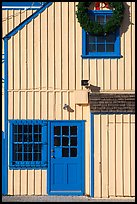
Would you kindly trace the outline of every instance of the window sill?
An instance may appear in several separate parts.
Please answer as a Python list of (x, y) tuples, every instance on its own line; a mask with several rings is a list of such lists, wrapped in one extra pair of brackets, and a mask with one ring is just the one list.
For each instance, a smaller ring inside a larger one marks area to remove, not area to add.
[(107, 56), (103, 56), (91, 55), (93, 56), (89, 55), (82, 55), (80, 56), (84, 59), (91, 59), (89, 58), (94, 59), (119, 59), (123, 57), (122, 55), (117, 55)]

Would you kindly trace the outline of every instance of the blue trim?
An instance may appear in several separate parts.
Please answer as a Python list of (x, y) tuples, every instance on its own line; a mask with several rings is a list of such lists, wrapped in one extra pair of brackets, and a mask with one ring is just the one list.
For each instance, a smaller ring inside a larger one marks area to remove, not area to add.
[(5, 188), (4, 190), (5, 196), (8, 192), (8, 40), (6, 37), (4, 40), (4, 57), (5, 61), (4, 66), (4, 80), (5, 78), (4, 83), (4, 135), (3, 142), (5, 139), (5, 142), (4, 147), (5, 145), (4, 152), (4, 157), (5, 157), (4, 161), (4, 165), (5, 173), (4, 171), (5, 178), (4, 182), (5, 182), (4, 186)]
[(22, 10), (26, 9), (31, 10), (29, 9), (33, 10), (35, 9), (35, 10), (41, 7), (45, 2), (2, 2), (2, 10)]
[(5, 161), (6, 144), (4, 132), (2, 130), (2, 195), (7, 195), (8, 191), (7, 180), (7, 163)]
[(93, 197), (94, 197), (94, 114), (91, 113), (91, 121), (90, 119), (91, 123), (91, 128), (90, 126), (91, 133), (91, 137), (90, 148), (91, 146), (90, 151), (91, 157), (90, 166), (90, 170), (91, 168), (90, 173), (90, 179), (91, 177), (90, 182), (90, 196)]
[(33, 20), (35, 18), (47, 8), (51, 5), (52, 5), (53, 2), (48, 2), (46, 3), (39, 9), (34, 13), (26, 19), (20, 24), (16, 27), (3, 38), (10, 38), (23, 28), (23, 27)]
[[(82, 30), (82, 53), (81, 57), (84, 59), (94, 58), (95, 59), (101, 58), (108, 59), (106, 58), (111, 59), (120, 58), (122, 57), (120, 53), (120, 34), (119, 29), (117, 29), (116, 34), (116, 40), (114, 46), (114, 52), (87, 52), (87, 34), (85, 30), (83, 28)], [(101, 15), (111, 14), (114, 13), (110, 10), (104, 11), (105, 10), (101, 11), (101, 10), (99, 11), (89, 11), (89, 13), (91, 13)]]

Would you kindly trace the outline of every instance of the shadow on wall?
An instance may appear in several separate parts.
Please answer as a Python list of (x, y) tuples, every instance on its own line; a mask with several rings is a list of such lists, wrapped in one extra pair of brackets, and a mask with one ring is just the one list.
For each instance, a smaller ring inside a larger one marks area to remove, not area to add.
[(130, 6), (125, 2), (123, 2), (125, 8), (123, 21), (122, 22), (120, 31), (120, 35), (121, 37), (124, 32), (125, 34), (128, 29), (130, 25), (135, 25), (130, 21), (131, 17), (131, 14), (129, 10)]

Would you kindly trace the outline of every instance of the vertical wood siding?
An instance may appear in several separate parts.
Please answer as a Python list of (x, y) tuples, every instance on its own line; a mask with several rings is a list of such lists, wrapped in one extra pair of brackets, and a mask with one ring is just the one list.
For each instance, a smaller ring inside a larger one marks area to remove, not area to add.
[(94, 141), (95, 139), (94, 146), (94, 175), (95, 173), (94, 180), (95, 184), (94, 196), (97, 197), (120, 197), (118, 196), (124, 197), (135, 196), (135, 142), (134, 144), (135, 136), (135, 115), (129, 115), (131, 114), (123, 115), (122, 114), (118, 115), (113, 114), (111, 115), (94, 115)]
[[(85, 153), (86, 157), (85, 164), (86, 179), (85, 184), (85, 193), (89, 195), (90, 189), (90, 171), (89, 167), (90, 159), (89, 145), (90, 137), (90, 110), (89, 106), (80, 106), (75, 104), (74, 91), (84, 89), (81, 85), (81, 80), (86, 79), (90, 80), (92, 85), (101, 87), (101, 91), (115, 92), (122, 91), (134, 92), (135, 88), (135, 63), (134, 65), (135, 55), (134, 51), (135, 45), (135, 2), (126, 2), (125, 4), (127, 11), (124, 18), (123, 24), (121, 28), (121, 50), (122, 58), (118, 59), (81, 59), (82, 49), (82, 30), (78, 22), (75, 14), (76, 10), (76, 2), (54, 2), (52, 5), (26, 26), (8, 41), (9, 47), (9, 59), (8, 63), (9, 67), (9, 119), (50, 119), (55, 120), (59, 119), (63, 120), (76, 119), (86, 119), (85, 140)], [(134, 129), (133, 116), (124, 117), (120, 116), (96, 116), (95, 117), (95, 197), (101, 197), (125, 195), (133, 196), (135, 191), (134, 186), (134, 168), (130, 167), (134, 165)], [(8, 193), (12, 195), (15, 194), (43, 195), (47, 193), (47, 170), (9, 170), (9, 178)], [(20, 23), (34, 12), (29, 10), (23, 11), (4, 10), (2, 13), (2, 36), (4, 36)], [(68, 112), (62, 109), (65, 103), (70, 105), (74, 112)], [(129, 146), (130, 155), (126, 155), (125, 148), (129, 141), (129, 136), (131, 148)], [(126, 169), (127, 165), (124, 160), (127, 156), (131, 159), (128, 162), (130, 170)], [(127, 129), (130, 134), (124, 135), (124, 133)], [(128, 170), (128, 178), (126, 179), (126, 174)], [(113, 159), (115, 159), (115, 163), (112, 163)], [(124, 123), (125, 119), (128, 123)], [(117, 181), (119, 178), (119, 186)], [(107, 122), (112, 120), (112, 123)], [(130, 183), (129, 187), (126, 186)]]

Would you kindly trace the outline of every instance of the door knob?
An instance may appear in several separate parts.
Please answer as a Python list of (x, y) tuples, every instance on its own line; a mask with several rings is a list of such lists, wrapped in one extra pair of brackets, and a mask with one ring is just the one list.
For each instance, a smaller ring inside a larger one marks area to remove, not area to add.
[(52, 152), (54, 152), (53, 148), (51, 151)]
[(54, 158), (54, 156), (51, 156), (51, 158)]

